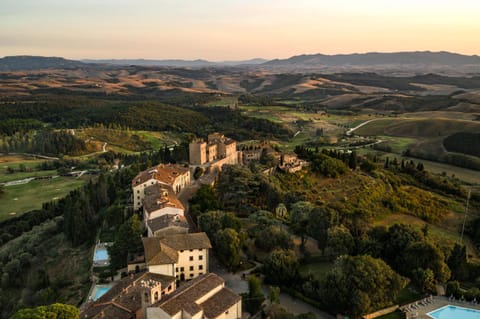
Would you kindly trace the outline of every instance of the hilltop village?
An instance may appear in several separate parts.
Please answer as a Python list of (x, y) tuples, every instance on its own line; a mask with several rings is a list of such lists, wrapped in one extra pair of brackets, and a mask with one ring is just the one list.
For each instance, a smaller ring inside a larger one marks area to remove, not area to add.
[[(273, 156), (281, 163), (278, 167), (292, 173), (307, 164), (293, 155), (277, 153), (265, 143), (258, 146), (244, 146), (242, 150), (238, 150), (237, 142), (219, 133), (208, 134), (207, 140), (195, 139), (189, 144), (190, 165), (172, 164), (159, 164), (138, 173), (132, 181), (133, 209), (142, 213), (143, 221), (147, 236), (143, 238), (143, 254), (129, 256), (127, 276), (114, 283), (109, 290), (95, 300), (91, 300), (81, 307), (81, 318), (113, 318), (130, 319), (137, 318), (152, 319), (183, 318), (234, 319), (242, 318), (242, 297), (226, 286), (224, 279), (209, 270), (211, 243), (206, 233), (199, 231), (187, 211), (186, 206), (178, 197), (195, 183), (213, 184), (217, 175), (223, 165), (244, 164), (259, 160), (265, 154)], [(206, 173), (199, 180), (194, 182), (192, 175), (199, 170)], [(102, 247), (101, 242), (97, 247)]]

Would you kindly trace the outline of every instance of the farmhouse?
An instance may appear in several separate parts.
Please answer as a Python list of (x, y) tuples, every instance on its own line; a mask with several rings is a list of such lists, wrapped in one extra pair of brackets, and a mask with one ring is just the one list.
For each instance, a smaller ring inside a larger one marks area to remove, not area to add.
[(174, 277), (178, 280), (182, 281), (192, 279), (208, 272), (209, 268), (208, 257), (209, 259), (209, 250), (212, 246), (206, 234), (202, 233), (194, 233), (171, 235), (163, 238), (153, 237), (143, 238), (143, 242), (145, 255), (145, 262), (147, 267), (150, 272)]
[(180, 288), (171, 295), (167, 296), (151, 307), (147, 307), (147, 319), (199, 319), (203, 318), (208, 319), (238, 319), (242, 317), (241, 297), (225, 286), (224, 280), (215, 274), (210, 273), (199, 277), (191, 281)]
[(134, 209), (136, 210), (142, 207), (145, 194), (145, 189), (149, 186), (156, 184), (160, 184), (170, 186), (176, 194), (182, 190), (186, 186), (190, 184), (191, 180), (189, 168), (181, 165), (171, 164), (160, 164), (141, 172), (132, 180), (132, 184), (134, 204)]

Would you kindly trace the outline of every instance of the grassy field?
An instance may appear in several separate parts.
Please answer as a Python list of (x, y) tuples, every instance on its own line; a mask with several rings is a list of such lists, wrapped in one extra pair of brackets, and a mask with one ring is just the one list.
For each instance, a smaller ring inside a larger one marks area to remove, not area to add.
[[(41, 171), (37, 169), (37, 166), (45, 161), (43, 160), (33, 159), (28, 157), (16, 155), (15, 156), (9, 155), (7, 156), (0, 156), (0, 183), (23, 179), (31, 177), (51, 176), (56, 174), (56, 170)], [(21, 164), (28, 170), (24, 172), (19, 171)], [(8, 168), (14, 169), (13, 173), (8, 172)]]
[(69, 177), (60, 177), (49, 180), (36, 180), (26, 184), (4, 187), (4, 193), (0, 198), (0, 221), (11, 217), (20, 215), (31, 210), (41, 208), (42, 203), (50, 201), (64, 197), (68, 192), (84, 184), (86, 180)]
[(423, 138), (430, 137), (446, 136), (458, 132), (470, 132), (474, 133), (480, 131), (480, 123), (476, 121), (440, 118), (391, 118), (387, 119), (379, 119), (371, 122), (359, 128), (354, 133), (358, 135), (376, 136), (381, 135), (407, 137), (419, 137)]
[(164, 147), (164, 145), (174, 145), (180, 143), (182, 136), (179, 134), (168, 132), (139, 131), (103, 128), (99, 127), (92, 127), (79, 130), (76, 131), (77, 136), (86, 141), (87, 146), (91, 146), (89, 150), (91, 152), (101, 152), (103, 144), (107, 142), (106, 150), (113, 150), (117, 152), (123, 152), (128, 153), (135, 152), (139, 152), (152, 149), (158, 149)]
[(331, 269), (333, 267), (333, 263), (332, 262), (328, 262), (324, 261), (326, 262), (316, 262), (307, 264), (300, 267), (300, 272), (303, 276), (304, 275), (312, 274), (316, 279), (321, 280), (322, 280)]
[(370, 150), (372, 149), (362, 149), (362, 151), (358, 152), (359, 154), (372, 153), (372, 152), (383, 158), (388, 156), (390, 159), (397, 158), (400, 162), (402, 159), (407, 160), (412, 160), (416, 163), (420, 162), (424, 165), (425, 169), (433, 173), (445, 175), (450, 177), (454, 177), (460, 180), (470, 184), (476, 185), (480, 185), (480, 171), (473, 170), (459, 167), (443, 163), (436, 162), (415, 158), (402, 156), (397, 154), (375, 151)]

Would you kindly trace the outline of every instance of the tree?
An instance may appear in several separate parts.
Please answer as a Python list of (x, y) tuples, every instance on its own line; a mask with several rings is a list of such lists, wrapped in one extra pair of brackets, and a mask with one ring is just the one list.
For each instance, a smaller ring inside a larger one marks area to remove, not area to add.
[(334, 212), (328, 209), (320, 208), (316, 207), (310, 212), (309, 221), (307, 227), (307, 234), (314, 238), (317, 242), (318, 246), (323, 251), (327, 245), (328, 234), (328, 230), (333, 224)]
[(116, 239), (113, 245), (108, 247), (108, 251), (110, 258), (110, 266), (112, 270), (115, 270), (126, 266), (127, 262), (127, 258), (129, 254), (135, 253), (142, 249), (142, 242), (141, 238), (143, 231), (142, 224), (138, 216), (135, 214), (120, 226)]
[(355, 243), (353, 237), (348, 229), (345, 226), (341, 225), (339, 226), (335, 226), (328, 229), (327, 238), (327, 244), (325, 250), (326, 255), (333, 259), (341, 255), (349, 254), (353, 249)]
[(376, 309), (389, 305), (395, 301), (398, 293), (407, 283), (406, 279), (397, 274), (383, 261), (367, 255), (360, 256), (343, 256), (338, 259), (333, 267), (324, 280), (321, 291), (320, 296), (330, 308), (330, 310), (339, 313), (345, 313), (354, 318), (358, 318), (362, 315)]
[(292, 286), (297, 283), (299, 275), (299, 263), (294, 251), (290, 250), (275, 250), (265, 259), (263, 267), (263, 271), (265, 275), (265, 279), (267, 283), (280, 285), (285, 286)]
[(462, 290), (460, 288), (460, 283), (457, 281), (449, 281), (446, 286), (446, 296), (451, 297), (449, 296), (453, 296), (456, 298), (460, 298), (462, 294)]
[(466, 249), (465, 245), (461, 245), (456, 243), (453, 248), (451, 253), (447, 260), (447, 263), (451, 271), (452, 275), (452, 279), (457, 280), (466, 280), (468, 276), (467, 261), (467, 256)]
[(271, 304), (275, 304), (279, 302), (280, 288), (275, 286), (270, 286), (269, 289), (269, 299)]
[(255, 245), (261, 249), (265, 251), (270, 251), (275, 248), (289, 249), (293, 248), (293, 242), (289, 233), (285, 230), (279, 225), (271, 225), (267, 227), (260, 230), (256, 234)]
[(310, 214), (314, 207), (310, 202), (305, 201), (301, 201), (293, 204), (290, 210), (290, 220), (291, 228), (293, 232), (301, 237), (301, 247), (304, 247), (307, 239), (307, 228), (309, 224), (309, 220)]
[(215, 238), (216, 247), (215, 251), (221, 262), (225, 264), (230, 270), (234, 270), (239, 264), (241, 260), (241, 250), (242, 242), (240, 237), (236, 230), (228, 228), (216, 231)]
[(79, 311), (76, 307), (69, 305), (57, 303), (47, 306), (41, 306), (34, 308), (26, 308), (18, 310), (10, 319), (79, 319), (80, 316)]
[(213, 241), (215, 241), (215, 236), (218, 231), (226, 228), (230, 228), (235, 230), (239, 233), (241, 226), (239, 219), (233, 214), (228, 212), (218, 211), (210, 211), (203, 214), (198, 217), (198, 224), (200, 229), (207, 234), (208, 237)]
[(418, 269), (413, 270), (413, 276), (412, 274), (413, 281), (420, 290), (424, 293), (435, 293), (436, 291), (436, 282), (434, 272), (430, 269), (416, 268)]
[(248, 276), (248, 292), (244, 300), (246, 310), (251, 314), (255, 314), (261, 310), (261, 306), (265, 298), (262, 291), (260, 279), (254, 275)]
[(210, 185), (202, 184), (194, 196), (189, 200), (190, 207), (190, 211), (194, 217), (198, 217), (200, 214), (210, 210), (215, 210), (220, 209), (221, 205), (218, 199), (218, 196), (214, 188)]

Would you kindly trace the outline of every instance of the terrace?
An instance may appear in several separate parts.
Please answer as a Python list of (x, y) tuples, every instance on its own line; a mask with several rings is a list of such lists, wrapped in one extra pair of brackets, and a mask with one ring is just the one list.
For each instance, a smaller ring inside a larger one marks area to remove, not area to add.
[[(448, 317), (448, 315), (445, 311), (440, 315), (438, 311), (441, 307), (448, 310), (448, 306), (456, 306), (460, 308), (466, 309), (466, 311), (473, 310), (479, 310), (474, 313), (478, 316), (473, 318), (480, 318), (480, 306), (477, 302), (472, 302), (456, 300), (452, 298), (443, 297), (439, 296), (434, 296), (417, 301), (401, 307), (400, 309), (405, 312), (407, 319), (454, 319), (458, 318), (458, 312), (456, 316), (452, 317)], [(470, 317), (462, 317), (463, 318), (467, 319)]]

